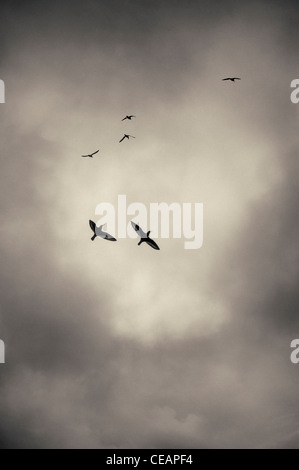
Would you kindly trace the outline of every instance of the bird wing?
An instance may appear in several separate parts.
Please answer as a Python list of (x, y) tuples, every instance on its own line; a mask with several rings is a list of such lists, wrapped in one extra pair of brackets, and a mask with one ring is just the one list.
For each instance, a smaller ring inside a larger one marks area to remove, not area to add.
[(100, 151), (98, 150), (94, 152), (90, 155), (94, 155), (98, 153)]
[(82, 155), (82, 157), (89, 157), (89, 155)]
[(150, 238), (148, 238), (144, 241), (146, 241), (146, 243), (154, 249), (156, 250), (160, 250), (159, 246), (157, 245), (155, 241)]
[(232, 80), (229, 78), (226, 78), (222, 79), (223, 81), (228, 80)]
[(119, 142), (120, 144), (125, 138), (125, 136), (123, 137), (122, 138)]
[(109, 233), (103, 232), (104, 236), (101, 238), (103, 238), (110, 241), (117, 241), (116, 238), (115, 238), (111, 235)]
[(95, 234), (96, 225), (92, 220), (89, 220), (89, 223), (90, 227)]
[(147, 234), (140, 228), (140, 226), (132, 221), (131, 220), (131, 224), (133, 228), (138, 234), (141, 238), (147, 238)]
[(127, 117), (127, 116), (123, 118), (122, 121), (128, 118)]

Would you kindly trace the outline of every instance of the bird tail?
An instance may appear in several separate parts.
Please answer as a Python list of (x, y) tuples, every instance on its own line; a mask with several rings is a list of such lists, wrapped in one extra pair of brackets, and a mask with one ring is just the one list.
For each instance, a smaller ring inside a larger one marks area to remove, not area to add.
[(93, 242), (96, 237), (96, 234), (94, 234), (91, 238), (91, 239)]

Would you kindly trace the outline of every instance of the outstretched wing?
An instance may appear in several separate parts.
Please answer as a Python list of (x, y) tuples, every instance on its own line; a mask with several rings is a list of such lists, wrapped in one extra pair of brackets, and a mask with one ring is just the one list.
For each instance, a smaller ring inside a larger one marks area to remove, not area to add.
[(123, 136), (121, 140), (118, 142), (121, 143), (125, 138), (125, 136)]
[(90, 227), (95, 234), (96, 225), (92, 220), (89, 220), (89, 223)]
[(230, 80), (232, 79), (230, 78), (226, 78), (222, 79), (223, 81)]
[(102, 237), (103, 238), (110, 241), (117, 241), (116, 238), (115, 238), (111, 235), (105, 232), (104, 233), (105, 235), (106, 236)]
[(140, 226), (132, 221), (131, 220), (131, 224), (133, 228), (141, 238), (147, 238), (147, 234), (140, 228)]
[(127, 119), (127, 116), (123, 118), (122, 121)]
[(89, 157), (89, 155), (82, 155), (82, 157)]
[(150, 238), (149, 237), (146, 241), (146, 243), (154, 249), (156, 250), (160, 250), (159, 246), (157, 245), (155, 241)]
[(100, 151), (98, 150), (94, 152), (90, 155), (94, 155), (98, 153)]

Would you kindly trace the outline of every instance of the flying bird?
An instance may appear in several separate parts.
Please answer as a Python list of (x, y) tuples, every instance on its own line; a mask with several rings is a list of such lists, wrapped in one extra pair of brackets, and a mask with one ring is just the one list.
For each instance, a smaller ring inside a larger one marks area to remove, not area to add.
[(222, 79), (224, 81), (229, 80), (233, 82), (236, 80), (241, 80), (241, 78), (235, 77), (231, 77)]
[(129, 115), (125, 116), (122, 120), (122, 121), (127, 119), (130, 120), (134, 117), (137, 117), (134, 115)]
[(120, 143), (126, 138), (129, 140), (130, 137), (136, 138), (134, 136), (125, 134), (124, 135), (120, 141), (118, 142)]
[(154, 249), (156, 250), (160, 250), (160, 249), (154, 240), (153, 240), (149, 237), (150, 231), (149, 231), (146, 233), (135, 223), (131, 221), (131, 224), (133, 228), (141, 238), (138, 244), (138, 247), (141, 243), (145, 242)]
[(92, 156), (96, 154), (100, 151), (98, 150), (92, 153), (93, 154), (82, 155), (82, 157), (88, 157), (92, 158), (94, 157)]
[(106, 240), (111, 241), (117, 241), (115, 238), (106, 232), (102, 231), (102, 227), (105, 225), (100, 225), (98, 228), (96, 225), (92, 220), (89, 220), (89, 224), (94, 234), (91, 239), (93, 241), (97, 236)]

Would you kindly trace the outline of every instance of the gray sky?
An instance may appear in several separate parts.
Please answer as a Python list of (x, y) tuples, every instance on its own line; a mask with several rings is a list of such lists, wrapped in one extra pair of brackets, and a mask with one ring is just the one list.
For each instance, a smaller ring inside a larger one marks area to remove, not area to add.
[[(6, 84), (6, 103), (0, 106), (1, 170), (1, 272), (0, 337), (6, 344), (6, 364), (0, 366), (0, 448), (180, 448), (299, 447), (298, 408), (299, 367), (290, 362), (290, 341), (299, 337), (298, 260), (298, 106), (290, 102), (290, 82), (299, 76), (297, 7), (295, 2), (185, 1), (63, 1), (56, 4), (47, 0), (17, 3), (1, 1), (1, 30), (0, 77)], [(184, 250), (182, 240), (158, 239), (160, 253), (127, 238), (111, 244), (99, 239), (92, 243), (88, 219), (96, 220), (95, 207), (101, 202), (117, 203), (117, 194), (126, 194), (129, 202), (204, 202), (204, 245), (199, 251)], [(100, 148), (100, 156), (91, 160), (79, 156)], [(125, 131), (137, 137), (133, 141), (117, 143)], [(235, 84), (220, 79), (231, 75), (243, 78)], [(127, 113), (138, 116), (133, 122), (120, 122)]]

